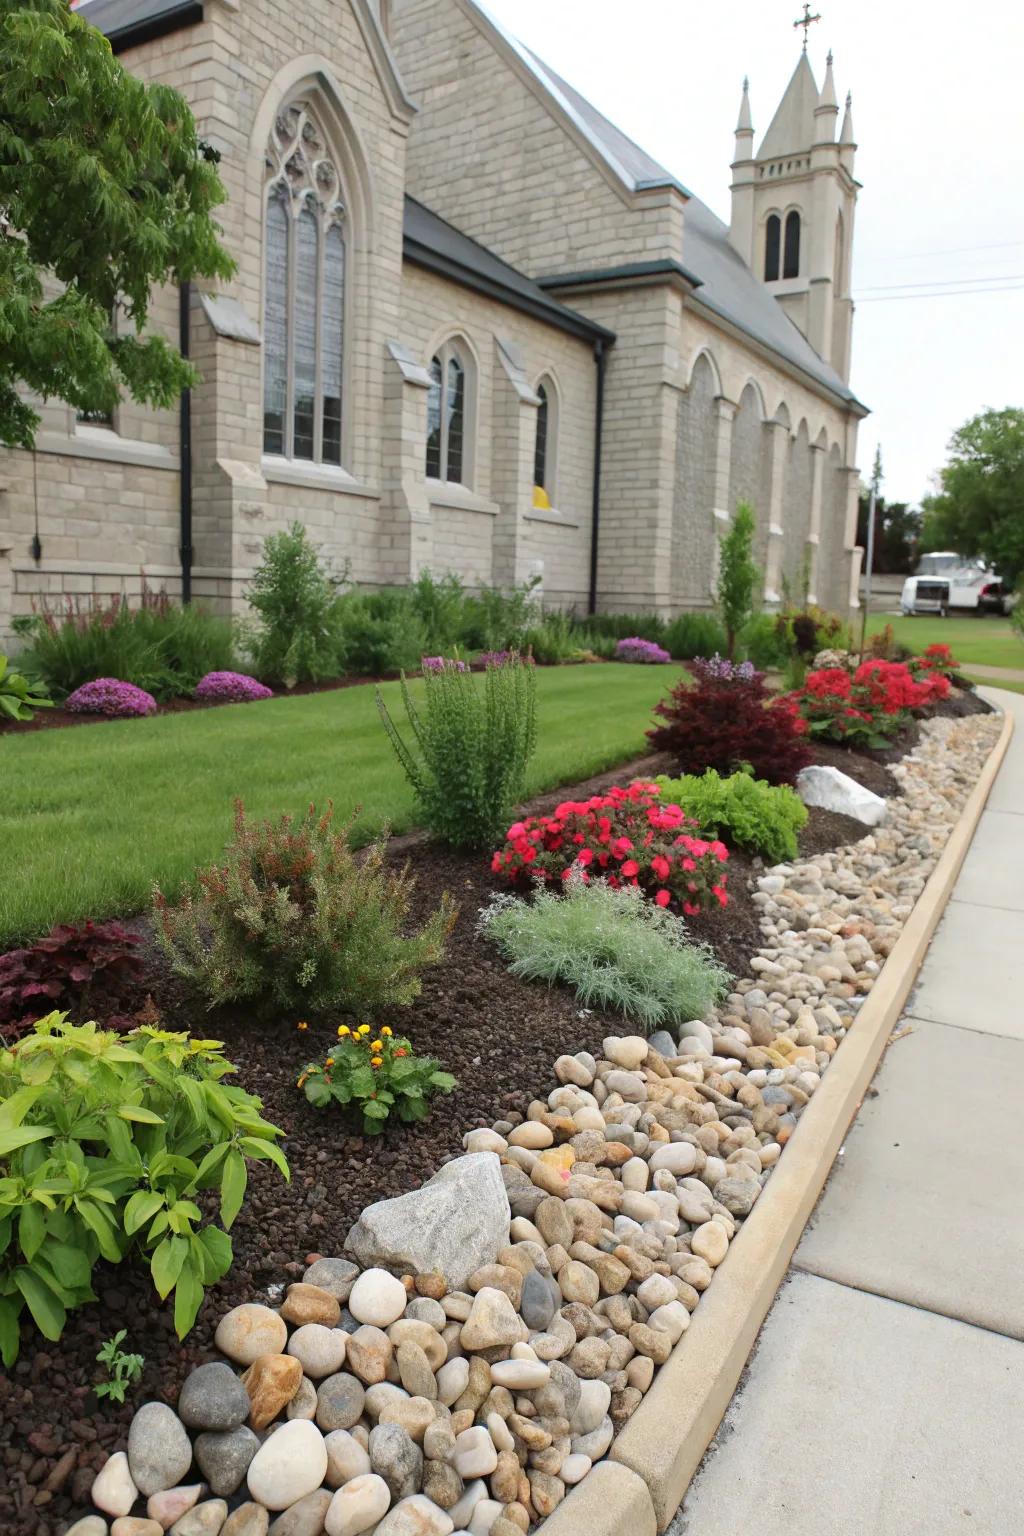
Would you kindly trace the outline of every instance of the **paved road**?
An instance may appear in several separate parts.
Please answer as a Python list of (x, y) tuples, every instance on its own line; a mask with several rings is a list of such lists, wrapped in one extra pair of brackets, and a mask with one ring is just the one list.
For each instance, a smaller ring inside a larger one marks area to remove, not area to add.
[(734, 1396), (721, 1430), (670, 1529), (671, 1536), (1017, 1536), (1024, 1534), (1024, 823), (1024, 698), (1005, 691), (986, 695), (1014, 713), (1018, 727), (903, 1020), (911, 1031), (889, 1048), (762, 1332), (744, 1384)]

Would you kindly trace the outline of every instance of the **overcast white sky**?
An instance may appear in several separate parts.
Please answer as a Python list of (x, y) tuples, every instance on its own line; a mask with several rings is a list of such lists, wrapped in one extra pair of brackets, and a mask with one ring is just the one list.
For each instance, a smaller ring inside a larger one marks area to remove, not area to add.
[[(944, 460), (948, 437), (967, 417), (988, 406), (1024, 405), (1024, 9), (1017, 0), (992, 0), (975, 8), (940, 0), (820, 0), (821, 21), (810, 29), (809, 53), (819, 85), (831, 46), (839, 101), (852, 89), (860, 194), (854, 252), (854, 293), (858, 297), (851, 383), (873, 413), (861, 426), (859, 459), (865, 477), (880, 442), (887, 499), (917, 501)], [(491, 12), (727, 221), (735, 120), (743, 75), (749, 74), (757, 145), (795, 67), (800, 45), (791, 23), (803, 7), (787, 0), (484, 0)], [(958, 297), (906, 297), (908, 284), (947, 284), (960, 292)], [(900, 301), (879, 301), (872, 291), (900, 284)], [(1016, 278), (1016, 291), (962, 293), (972, 286), (996, 289)]]

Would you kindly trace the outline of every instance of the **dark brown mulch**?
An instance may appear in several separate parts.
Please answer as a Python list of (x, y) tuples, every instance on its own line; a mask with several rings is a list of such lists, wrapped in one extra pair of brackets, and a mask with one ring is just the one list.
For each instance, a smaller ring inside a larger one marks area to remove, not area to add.
[[(107, 1455), (123, 1444), (134, 1408), (151, 1397), (172, 1401), (191, 1366), (210, 1356), (214, 1323), (229, 1307), (299, 1277), (307, 1252), (339, 1253), (348, 1229), (366, 1203), (417, 1187), (460, 1147), (463, 1131), (509, 1112), (523, 1114), (531, 1097), (549, 1090), (551, 1063), (561, 1052), (597, 1048), (605, 1035), (627, 1033), (630, 1026), (617, 1016), (583, 1010), (569, 993), (510, 978), (494, 948), (473, 933), (477, 912), (494, 886), (486, 859), (439, 848), (420, 837), (395, 840), (393, 858), (408, 859), (417, 878), (412, 917), (422, 917), (448, 889), (461, 908), (443, 965), (425, 976), (423, 991), (413, 1010), (393, 1009), (377, 1021), (413, 1034), (417, 1050), (438, 1056), (460, 1081), (453, 1095), (436, 1101), (429, 1118), (414, 1131), (400, 1127), (370, 1141), (362, 1138), (336, 1114), (313, 1111), (295, 1086), (305, 1062), (323, 1055), (335, 1036), (331, 1024), (313, 1024), (300, 1033), (293, 1018), (268, 1025), (241, 1008), (204, 1014), (170, 973), (143, 920), (145, 976), (134, 994), (110, 998), (108, 1012), (120, 1015), (151, 994), (168, 1027), (195, 1029), (223, 1040), (243, 1086), (262, 1097), (267, 1117), (285, 1130), (292, 1176), (289, 1187), (268, 1167), (253, 1165), (246, 1202), (232, 1232), (236, 1258), (226, 1278), (210, 1291), (192, 1335), (181, 1345), (174, 1335), (170, 1308), (159, 1303), (144, 1269), (100, 1264), (95, 1275), (96, 1302), (73, 1315), (60, 1343), (50, 1345), (25, 1324), (21, 1355), (12, 1372), (0, 1375), (0, 1530), (7, 1536), (54, 1536), (88, 1507), (88, 1488)], [(734, 851), (729, 864), (729, 907), (689, 921), (695, 937), (710, 943), (728, 969), (742, 976), (762, 937), (748, 882), (762, 864)], [(146, 1354), (144, 1375), (123, 1406), (98, 1403), (90, 1389), (103, 1375), (94, 1358), (102, 1343), (122, 1326), (129, 1331), (124, 1347)], [(800, 839), (802, 853), (816, 853), (863, 835), (862, 824), (814, 809)], [(650, 757), (530, 803), (533, 811), (665, 768), (664, 760)], [(93, 997), (94, 1011), (103, 1019), (103, 998)]]

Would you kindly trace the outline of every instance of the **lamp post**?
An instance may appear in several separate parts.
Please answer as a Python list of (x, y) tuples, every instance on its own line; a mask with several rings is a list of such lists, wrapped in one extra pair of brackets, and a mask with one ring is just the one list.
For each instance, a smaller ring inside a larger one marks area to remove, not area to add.
[(866, 633), (871, 601), (874, 558), (876, 505), (878, 491), (882, 480), (882, 466), (880, 446), (876, 448), (870, 485), (866, 551), (864, 607), (862, 618), (862, 627), (860, 651), (863, 658), (866, 648)]

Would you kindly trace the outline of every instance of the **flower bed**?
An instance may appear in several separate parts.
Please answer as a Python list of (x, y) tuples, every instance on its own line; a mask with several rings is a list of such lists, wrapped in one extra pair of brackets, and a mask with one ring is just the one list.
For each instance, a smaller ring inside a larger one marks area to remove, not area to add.
[[(569, 1464), (523, 1437), (521, 1423), (510, 1421), (491, 1359), (487, 1388), (472, 1417), (484, 1421), (486, 1402), (504, 1421), (518, 1465), (515, 1490), (530, 1501), (511, 1515), (544, 1514), (635, 1409), (666, 1345), (691, 1311), (785, 1143), (799, 1112), (877, 974), (932, 866), (993, 738), (993, 721), (926, 722), (914, 760), (893, 768), (903, 791), (891, 804), (890, 822), (856, 846), (763, 873), (753, 899), (764, 915), (763, 945), (723, 1004), (679, 1049), (660, 1041), (623, 1041), (613, 1020), (581, 1018), (567, 999), (510, 982), (493, 955), (461, 946), (426, 990), (413, 1033), (416, 1049), (442, 1055), (468, 1085), (436, 1112), (452, 1146), (457, 1125), (487, 1124), (467, 1136), (468, 1148), (498, 1152), (514, 1215), (509, 1244), (494, 1250), (503, 1270), (534, 1264), (520, 1279), (519, 1305), (545, 1306), (531, 1274), (547, 1279), (525, 1222), (537, 1229), (562, 1305), (530, 1338), (553, 1334), (559, 1352), (520, 1373), (538, 1385), (507, 1388), (556, 1418), (560, 1391), (569, 1421)], [(285, 1217), (280, 1196), (255, 1178), (254, 1211), (243, 1211), (234, 1230), (239, 1260), (202, 1316), (188, 1359), (208, 1346), (211, 1325), (238, 1301), (277, 1302), (280, 1279), (304, 1277), (294, 1259), (306, 1246), (337, 1255), (316, 1233), (342, 1234), (366, 1199), (418, 1185), (439, 1142), (399, 1144), (382, 1136), (371, 1159), (357, 1138), (341, 1142), (326, 1130), (312, 1140), (293, 1108), (282, 1116), (273, 1100), (284, 1071), (309, 1050), (300, 1034), (292, 1044), (270, 1036), (248, 1073), (272, 1117), (295, 1121), (287, 1150), (306, 1202)], [(57, 1368), (22, 1377), (0, 1405), (4, 1425), (34, 1422), (48, 1451), (25, 1451), (44, 1478), (60, 1456), (77, 1451), (78, 1469), (65, 1473), (79, 1511), (105, 1452), (124, 1445), (130, 1409), (97, 1418), (98, 1440), (79, 1440), (62, 1399), (80, 1388), (65, 1354)], [(479, 1467), (488, 1495), (512, 1493), (511, 1467), (483, 1422), (464, 1425), (470, 1403), (442, 1397), (456, 1421), (465, 1486)], [(359, 1373), (359, 1349), (340, 1368), (356, 1384), (318, 1389), (337, 1406), (343, 1390), (363, 1411), (342, 1434), (356, 1436), (372, 1426), (370, 1477), (388, 1474), (386, 1442), (405, 1444), (393, 1430), (380, 1435), (379, 1397)], [(460, 1311), (505, 1311), (490, 1295), (482, 1307), (471, 1298), (517, 1285), (514, 1276), (475, 1272), (451, 1281), (440, 1297), (447, 1328), (464, 1327)], [(43, 1531), (50, 1516), (20, 1457), (11, 1466), (12, 1531)], [(393, 1353), (411, 1315), (439, 1389), (446, 1366), (418, 1324), (436, 1315), (405, 1293)], [(136, 1397), (173, 1395), (184, 1360), (161, 1353)], [(650, 1257), (629, 1223), (662, 1218), (675, 1199), (679, 1226)], [(427, 1455), (420, 1480), (442, 1501), (457, 1491), (441, 1457)], [(138, 1313), (143, 1348), (159, 1350), (160, 1313)], [(228, 1050), (243, 1063), (252, 1024), (240, 1018)], [(464, 1343), (480, 1384), (482, 1336), (472, 1331)], [(322, 1290), (324, 1278), (352, 1277), (343, 1265), (321, 1267), (307, 1278)], [(410, 1289), (423, 1302), (437, 1300), (439, 1282), (423, 1278)], [(602, 1257), (602, 1235), (617, 1218), (621, 1241)], [(318, 1159), (344, 1166), (350, 1179), (326, 1178)], [(456, 1020), (473, 1031), (452, 1060)], [(449, 871), (464, 870), (460, 899), (473, 864), (449, 855)], [(391, 1422), (416, 1428), (415, 1410), (403, 1408)], [(296, 1329), (301, 1292), (283, 1304)], [(673, 1285), (675, 1300), (650, 1283), (655, 1276)], [(808, 927), (790, 927), (795, 907), (807, 914)], [(571, 1218), (571, 1232), (555, 1226), (557, 1210)], [(594, 1384), (608, 1370), (608, 1402)], [(604, 1371), (593, 1374), (601, 1348), (609, 1349)], [(53, 1398), (53, 1377), (66, 1383), (60, 1402)], [(509, 995), (523, 1011), (513, 1028)], [(543, 1065), (557, 1056), (554, 1086)], [(446, 1435), (438, 1430), (426, 1449), (437, 1449)], [(668, 1308), (653, 1328), (649, 1313)], [(586, 1322), (596, 1306), (599, 1328)], [(430, 1384), (409, 1374), (410, 1387)]]

